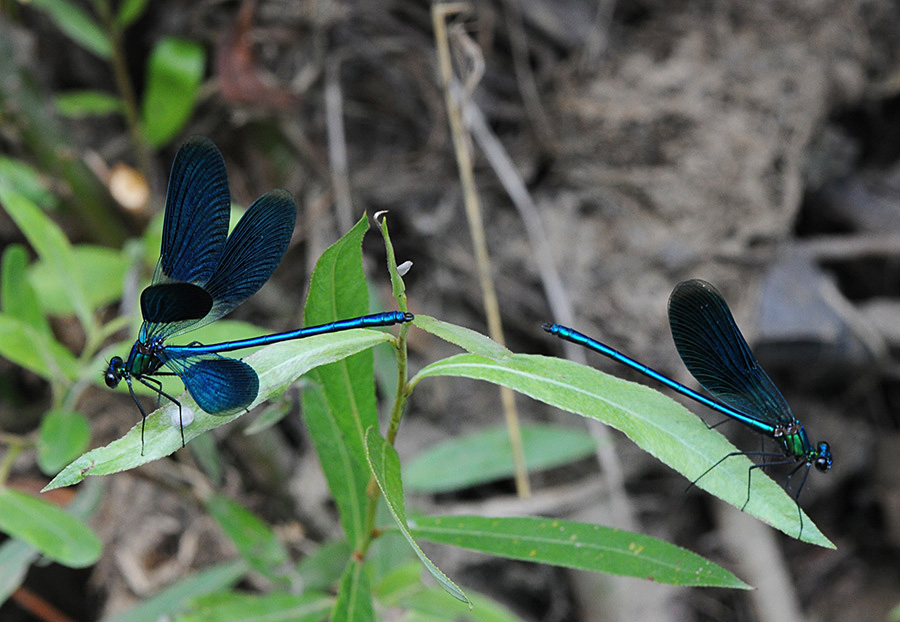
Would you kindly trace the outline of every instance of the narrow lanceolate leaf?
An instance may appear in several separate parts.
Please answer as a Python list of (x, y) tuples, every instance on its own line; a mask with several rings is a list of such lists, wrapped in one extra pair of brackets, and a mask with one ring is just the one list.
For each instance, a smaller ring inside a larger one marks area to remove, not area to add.
[[(365, 484), (369, 478), (365, 457), (363, 436), (366, 429), (377, 424), (373, 357), (371, 352), (366, 352), (317, 369), (308, 376), (322, 389), (318, 395), (304, 394), (305, 418), (325, 475), (337, 503), (342, 526), (351, 545), (357, 549), (365, 539)], [(307, 326), (364, 315), (369, 311), (368, 292), (362, 265), (362, 241), (368, 227), (368, 220), (364, 215), (351, 230), (322, 254), (317, 263), (310, 281), (309, 292), (304, 311), (304, 321)]]
[(87, 567), (98, 560), (102, 551), (102, 544), (95, 534), (81, 521), (49, 502), (9, 488), (0, 487), (0, 531), (29, 543), (47, 557), (62, 564), (75, 568)]
[(749, 589), (747, 585), (725, 569), (687, 550), (652, 537), (597, 525), (539, 517), (495, 518), (476, 516), (419, 517), (410, 522), (410, 532), (419, 538), (517, 560), (529, 561), (617, 575), (649, 579), (661, 583), (683, 586), (710, 586)]
[[(517, 354), (500, 362), (470, 354), (463, 354), (439, 361), (422, 369), (412, 381), (413, 385), (425, 377), (452, 376), (472, 378), (503, 385), (559, 408), (601, 421), (623, 432), (642, 448), (693, 481), (727, 455), (737, 451), (722, 435), (706, 426), (701, 420), (675, 401), (648, 387), (616, 378), (589, 367), (565, 360), (541, 356)], [(797, 504), (784, 490), (758, 469), (752, 471), (753, 490), (746, 511), (794, 538), (801, 533)], [(697, 486), (740, 508), (746, 500), (748, 469), (753, 465), (745, 455), (729, 457), (696, 482)], [(831, 548), (835, 547), (804, 514), (802, 536), (804, 541)]]
[[(497, 426), (470, 435), (449, 439), (426, 450), (404, 465), (403, 477), (406, 490), (431, 493), (451, 491), (514, 476), (512, 452), (508, 429), (503, 426)], [(526, 424), (520, 427), (526, 464), (531, 472), (555, 467), (582, 459), (594, 453), (596, 445), (592, 437), (583, 430), (569, 429), (556, 425), (538, 424)], [(435, 465), (454, 465), (448, 469), (435, 468)]]
[(366, 437), (368, 461), (377, 482), (397, 526), (421, 561), (432, 575), (447, 592), (459, 600), (471, 605), (464, 592), (439, 569), (424, 553), (414, 539), (408, 528), (402, 487), (400, 463), (397, 453), (378, 433), (375, 428), (369, 428)]
[(500, 344), (486, 336), (471, 329), (445, 322), (426, 315), (416, 314), (414, 324), (419, 328), (453, 344), (458, 346), (471, 353), (487, 357), (496, 360), (502, 360), (510, 356), (512, 352)]
[[(259, 395), (247, 408), (224, 416), (215, 416), (202, 412), (187, 392), (178, 397), (185, 420), (188, 409), (195, 419), (184, 430), (185, 440), (189, 441), (199, 435), (231, 422), (273, 395), (280, 392), (299, 377), (317, 366), (337, 361), (391, 339), (389, 334), (367, 329), (355, 329), (342, 332), (315, 336), (265, 347), (244, 360), (258, 372), (260, 383)], [(144, 454), (141, 456), (141, 425), (140, 421), (124, 436), (106, 446), (88, 452), (66, 467), (44, 490), (48, 490), (77, 483), (89, 475), (104, 475), (123, 471), (171, 454), (181, 448), (181, 436), (178, 424), (178, 407), (174, 404), (167, 404), (148, 416), (144, 437)], [(123, 411), (122, 416), (140, 417), (135, 407)]]
[(341, 579), (335, 604), (329, 619), (334, 621), (343, 620), (358, 622), (374, 622), (376, 619), (373, 606), (371, 589), (366, 568), (362, 562), (351, 560), (348, 564)]

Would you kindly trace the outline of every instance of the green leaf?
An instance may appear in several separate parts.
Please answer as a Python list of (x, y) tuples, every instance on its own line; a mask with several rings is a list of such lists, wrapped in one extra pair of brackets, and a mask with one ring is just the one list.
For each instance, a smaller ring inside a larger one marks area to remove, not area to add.
[(112, 48), (109, 38), (97, 22), (76, 4), (67, 0), (31, 0), (30, 5), (47, 14), (60, 30), (74, 41), (100, 58), (108, 60), (112, 58)]
[(120, 29), (125, 29), (131, 25), (141, 17), (144, 13), (148, 4), (148, 0), (123, 0), (119, 5), (115, 17), (115, 21)]
[(473, 330), (436, 319), (426, 315), (416, 314), (413, 323), (419, 328), (453, 344), (458, 346), (471, 353), (487, 357), (496, 360), (502, 360), (512, 355), (510, 350), (486, 336)]
[(41, 424), (40, 434), (37, 445), (39, 466), (44, 473), (50, 475), (55, 474), (77, 457), (86, 449), (90, 441), (90, 428), (87, 419), (79, 413), (61, 410), (51, 410), (44, 417)]
[[(513, 476), (514, 472), (512, 453), (507, 427), (499, 426), (464, 437), (457, 437), (443, 442), (423, 452), (405, 465), (403, 470), (405, 486), (409, 491), (434, 493), (456, 490)], [(595, 449), (595, 442), (584, 430), (566, 429), (555, 425), (528, 424), (521, 426), (521, 431), (526, 461), (530, 471), (547, 469), (576, 461), (592, 454)], [(452, 465), (452, 468), (436, 468), (436, 465)]]
[(318, 622), (325, 619), (334, 602), (334, 598), (326, 594), (308, 591), (301, 595), (276, 592), (264, 595), (241, 593), (215, 594), (204, 597), (194, 603), (190, 612), (177, 616), (177, 622)]
[(0, 547), (0, 604), (4, 603), (12, 593), (20, 587), (26, 576), (30, 567), (40, 554), (33, 546), (19, 539), (7, 539)]
[(402, 485), (400, 462), (396, 452), (378, 433), (375, 428), (369, 428), (366, 435), (367, 459), (380, 489), (397, 526), (421, 561), (443, 588), (456, 599), (471, 605), (464, 592), (430, 561), (412, 537), (407, 524)]
[(43, 313), (36, 294), (26, 276), (27, 254), (24, 247), (18, 244), (11, 244), (6, 249), (3, 254), (0, 270), (0, 300), (3, 306), (4, 313), (13, 318), (20, 320), (33, 327), (35, 331), (52, 339), (52, 335), (49, 323)]
[(0, 355), (20, 366), (31, 371), (52, 383), (58, 382), (62, 379), (73, 381), (77, 378), (80, 371), (79, 363), (72, 353), (53, 339), (52, 335), (41, 332), (25, 321), (11, 317), (4, 313), (0, 313)]
[(244, 430), (244, 435), (252, 435), (257, 434), (272, 427), (278, 423), (291, 412), (293, 405), (293, 400), (283, 398), (270, 404), (263, 409), (262, 413), (251, 422)]
[(41, 173), (31, 166), (17, 159), (0, 156), (0, 185), (24, 196), (45, 210), (51, 210), (58, 207), (59, 201), (49, 188), (49, 180)]
[(361, 562), (352, 559), (347, 565), (341, 579), (336, 602), (331, 614), (328, 619), (333, 621), (374, 622), (376, 619), (373, 606), (371, 589), (365, 565)]
[(483, 595), (475, 593), (469, 594), (472, 605), (472, 611), (445, 591), (436, 587), (426, 587), (422, 582), (422, 565), (416, 561), (399, 566), (382, 579), (375, 588), (376, 599), (381, 604), (406, 610), (403, 620), (411, 622), (444, 622), (449, 619), (459, 622), (520, 622), (521, 619), (504, 606)]
[[(504, 361), (497, 361), (465, 353), (439, 361), (421, 370), (411, 382), (412, 386), (425, 377), (452, 376), (478, 379), (506, 386), (556, 407), (601, 421), (623, 432), (642, 448), (693, 481), (728, 454), (737, 451), (722, 435), (705, 424), (680, 404), (651, 388), (607, 375), (595, 369), (565, 360), (534, 355), (516, 354)], [(745, 511), (793, 537), (800, 534), (798, 509), (793, 499), (771, 479), (755, 468), (753, 472), (753, 490)], [(740, 508), (746, 499), (748, 470), (753, 464), (742, 454), (725, 460), (696, 482), (697, 486)], [(835, 547), (804, 514), (802, 536), (804, 541), (830, 548)]]
[[(365, 540), (365, 488), (370, 476), (365, 465), (364, 432), (370, 426), (377, 424), (373, 355), (366, 352), (316, 370), (308, 376), (322, 389), (318, 392), (306, 391), (303, 395), (304, 416), (330, 489), (338, 507), (342, 526), (348, 541), (356, 550)], [(365, 315), (369, 311), (368, 290), (362, 266), (362, 241), (368, 227), (368, 220), (364, 215), (351, 230), (325, 251), (319, 259), (310, 280), (309, 293), (304, 310), (304, 321), (307, 326), (321, 324), (335, 320)]]
[(24, 493), (7, 488), (0, 488), (0, 529), (10, 535), (31, 544), (47, 557), (69, 567), (80, 568), (91, 565), (98, 560), (102, 551), (102, 544), (95, 534), (81, 521), (51, 503)]
[(410, 523), (410, 531), (418, 538), (478, 551), (507, 558), (625, 576), (648, 579), (660, 583), (683, 586), (706, 586), (750, 589), (747, 585), (725, 569), (685, 549), (652, 537), (593, 524), (535, 517), (509, 518), (493, 518), (477, 516), (418, 517)]
[(92, 326), (93, 319), (83, 286), (83, 282), (78, 274), (71, 246), (60, 228), (54, 223), (31, 201), (22, 195), (4, 188), (0, 185), (0, 202), (36, 251), (42, 260), (46, 261), (61, 279), (67, 284), (66, 295), (77, 317), (85, 328)]
[(193, 457), (213, 484), (217, 485), (222, 483), (223, 473), (222, 461), (213, 435), (207, 434), (196, 437), (189, 446)]
[(238, 582), (247, 572), (247, 566), (243, 559), (224, 563), (207, 568), (192, 575), (178, 579), (175, 583), (130, 610), (105, 618), (101, 622), (156, 622), (187, 610), (190, 602), (199, 597), (229, 588)]
[(205, 67), (206, 57), (204, 48), (197, 42), (174, 38), (164, 38), (155, 47), (149, 59), (147, 82), (142, 105), (142, 123), (147, 140), (155, 147), (163, 146), (181, 131), (191, 114), (198, 98)]
[(341, 578), (353, 551), (345, 540), (334, 540), (323, 544), (313, 552), (302, 559), (298, 565), (297, 570), (306, 589), (324, 591), (330, 589)]
[[(315, 336), (265, 347), (244, 360), (256, 370), (260, 381), (260, 394), (248, 407), (232, 414), (214, 416), (202, 411), (187, 392), (178, 397), (185, 411), (190, 410), (196, 419), (184, 428), (185, 440), (189, 441), (199, 435), (235, 420), (274, 394), (279, 393), (301, 375), (318, 366), (339, 360), (390, 339), (389, 334), (367, 329), (355, 329), (342, 332)], [(63, 470), (44, 490), (48, 490), (77, 483), (89, 475), (105, 475), (126, 470), (171, 454), (181, 448), (181, 437), (178, 425), (178, 407), (174, 404), (166, 404), (147, 417), (145, 433), (144, 456), (141, 455), (141, 426), (140, 421), (123, 437), (106, 446), (95, 449), (83, 455)]]
[(387, 224), (387, 212), (382, 212), (380, 219), (378, 214), (375, 215), (376, 222), (380, 222), (380, 231), (384, 240), (387, 259), (388, 270), (392, 285), (392, 296), (396, 299), (401, 310), (407, 310), (406, 303), (405, 284), (399, 273), (393, 245), (391, 241)]
[(205, 502), (206, 509), (232, 541), (241, 556), (258, 572), (271, 579), (276, 580), (283, 579), (289, 558), (288, 552), (272, 530), (266, 524), (250, 511), (231, 500), (220, 495), (212, 494)]
[(58, 94), (54, 98), (57, 109), (62, 116), (72, 119), (81, 119), (91, 117), (104, 116), (112, 114), (121, 114), (123, 110), (122, 101), (116, 96), (107, 92), (91, 90), (74, 90)]

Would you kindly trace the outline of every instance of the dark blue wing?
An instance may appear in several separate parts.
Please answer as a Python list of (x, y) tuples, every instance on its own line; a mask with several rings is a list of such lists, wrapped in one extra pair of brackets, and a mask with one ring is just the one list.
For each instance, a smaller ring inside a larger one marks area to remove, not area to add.
[(144, 322), (141, 328), (140, 341), (145, 343), (152, 337), (166, 337), (190, 328), (208, 315), (213, 306), (213, 301), (208, 292), (198, 285), (180, 282), (167, 282), (148, 286), (142, 292), (140, 297), (142, 314)]
[(195, 136), (185, 141), (177, 152), (170, 175), (167, 195), (160, 258), (152, 283), (174, 280), (204, 285), (213, 274), (225, 244), (230, 213), (230, 197), (224, 160), (216, 146), (205, 137)]
[(212, 297), (214, 304), (212, 310), (202, 324), (213, 321), (229, 312), (255, 293), (269, 278), (280, 262), (286, 250), (294, 229), (296, 218), (296, 206), (291, 194), (284, 190), (272, 190), (253, 202), (230, 235), (215, 271), (204, 287)]
[(187, 357), (168, 356), (165, 350), (160, 357), (182, 380), (187, 390), (202, 409), (211, 414), (225, 413), (248, 406), (257, 396), (259, 388), (258, 376), (252, 367), (242, 361), (213, 354), (194, 355)]
[(779, 391), (758, 363), (738, 328), (728, 307), (720, 293), (711, 285), (701, 280), (690, 280), (678, 284), (670, 296), (668, 309), (671, 332), (678, 352), (688, 370), (705, 389), (729, 406), (761, 421), (775, 425), (786, 425), (795, 422), (793, 414)]

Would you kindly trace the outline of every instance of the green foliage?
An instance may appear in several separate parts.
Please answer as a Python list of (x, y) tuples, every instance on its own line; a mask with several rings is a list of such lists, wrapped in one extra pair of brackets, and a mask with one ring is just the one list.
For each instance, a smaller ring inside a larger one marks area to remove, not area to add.
[(32, 0), (31, 4), (46, 13), (59, 29), (79, 45), (92, 53), (105, 60), (111, 59), (113, 51), (108, 34), (103, 29), (96, 21), (77, 4), (68, 0)]
[[(512, 449), (508, 431), (505, 427), (499, 426), (485, 429), (477, 433), (444, 441), (415, 457), (403, 469), (406, 490), (423, 493), (448, 492), (514, 476)], [(520, 428), (527, 465), (532, 472), (567, 464), (593, 454), (596, 448), (595, 442), (584, 430), (568, 429), (553, 425), (539, 424), (524, 424)], [(454, 469), (436, 469), (434, 465), (453, 464)]]
[[(193, 112), (199, 95), (206, 64), (206, 50), (197, 42), (172, 37), (162, 39), (155, 44), (146, 63), (146, 77), (140, 111), (134, 101), (132, 79), (116, 69), (129, 66), (121, 41), (124, 32), (139, 19), (146, 9), (148, 0), (123, 0), (114, 10), (109, 0), (97, 0), (91, 4), (95, 14), (90, 13), (71, 0), (33, 0), (30, 5), (46, 14), (57, 27), (75, 43), (110, 64), (110, 69), (116, 76), (119, 93), (115, 94), (92, 90), (79, 90), (58, 94), (54, 99), (61, 115), (74, 119), (120, 113), (133, 129), (132, 135), (140, 137), (153, 148), (165, 145), (182, 130)], [(134, 147), (140, 152), (144, 151), (145, 145), (139, 139)]]
[[(222, 473), (209, 431), (234, 421), (303, 378), (303, 416), (337, 509), (344, 538), (324, 545), (297, 564), (269, 524), (235, 501), (218, 494), (203, 495), (206, 510), (232, 542), (241, 560), (200, 571), (112, 620), (118, 622), (153, 620), (165, 615), (184, 622), (207, 620), (375, 620), (384, 607), (402, 607), (412, 620), (443, 620), (450, 611), (456, 620), (515, 620), (509, 610), (449, 578), (419, 546), (420, 539), (506, 558), (652, 580), (682, 586), (748, 587), (726, 569), (662, 540), (597, 525), (537, 517), (419, 516), (408, 505), (403, 486), (421, 492), (455, 490), (511, 475), (511, 453), (505, 429), (488, 427), (476, 434), (440, 444), (402, 467), (393, 445), (408, 396), (422, 380), (451, 376), (503, 385), (560, 409), (609, 424), (692, 481), (734, 448), (723, 437), (672, 400), (655, 391), (564, 360), (515, 353), (472, 330), (420, 314), (413, 325), (468, 352), (429, 364), (410, 380), (406, 367), (406, 324), (393, 331), (358, 329), (263, 347), (245, 359), (260, 376), (259, 397), (247, 408), (217, 417), (201, 411), (186, 391), (177, 397), (190, 421), (183, 433), (212, 481)], [(24, 246), (8, 246), (0, 263), (0, 355), (44, 378), (51, 385), (52, 403), (35, 438), (22, 439), (9, 453), (35, 449), (40, 466), (48, 475), (59, 471), (46, 490), (137, 467), (182, 449), (177, 406), (167, 402), (148, 416), (143, 429), (140, 420), (120, 439), (79, 456), (89, 444), (88, 420), (74, 409), (84, 388), (101, 382), (102, 343), (134, 317), (101, 325), (99, 309), (121, 298), (126, 276), (146, 254), (134, 244), (122, 253), (92, 246), (73, 246), (17, 182), (4, 182), (0, 171), (0, 199), (38, 256), (32, 263)], [(39, 555), (76, 567), (91, 564), (100, 554), (100, 543), (80, 519), (36, 497), (9, 489), (0, 470), (0, 530), (13, 537), (0, 547), (0, 599), (10, 595)], [(365, 216), (318, 259), (303, 312), (307, 326), (369, 313), (369, 288), (363, 271), (362, 242), (370, 223)], [(545, 425), (523, 427), (524, 450), (530, 469), (553, 468), (591, 455), (595, 445), (583, 432)], [(756, 470), (748, 512), (794, 537), (800, 532), (796, 506), (780, 487)], [(725, 461), (696, 484), (733, 505), (743, 505), (749, 460), (737, 456)], [(379, 421), (372, 348), (379, 346), (393, 367), (389, 421)], [(56, 340), (47, 316), (74, 317), (86, 335), (83, 350), (76, 355)], [(198, 341), (213, 342), (260, 334), (252, 325), (222, 320), (192, 334)], [(392, 290), (399, 309), (406, 310), (405, 288), (382, 220)], [(288, 411), (287, 394), (253, 426), (258, 431), (279, 421)], [(251, 594), (233, 588), (248, 572), (265, 578), (266, 594)], [(804, 516), (803, 539), (826, 547), (832, 544)], [(179, 382), (166, 378), (165, 391), (176, 396)], [(108, 349), (123, 354), (133, 343), (129, 340)], [(423, 582), (423, 568), (437, 581), (438, 588)], [(143, 10), (142, 2), (125, 2), (131, 12)], [(146, 244), (160, 246), (152, 228)], [(178, 124), (158, 126), (160, 137)]]
[(74, 568), (87, 567), (98, 560), (102, 551), (102, 546), (96, 535), (79, 520), (45, 500), (5, 487), (0, 487), (0, 530), (33, 546), (48, 558)]
[(42, 420), (37, 446), (38, 465), (45, 474), (54, 475), (76, 458), (87, 448), (90, 438), (90, 428), (87, 419), (78, 412), (55, 409), (46, 413)]
[(189, 118), (197, 100), (205, 66), (205, 49), (197, 43), (180, 39), (169, 38), (161, 41), (157, 44), (151, 54), (148, 65), (148, 80), (142, 107), (142, 125), (148, 142), (155, 147), (164, 145), (179, 133)]

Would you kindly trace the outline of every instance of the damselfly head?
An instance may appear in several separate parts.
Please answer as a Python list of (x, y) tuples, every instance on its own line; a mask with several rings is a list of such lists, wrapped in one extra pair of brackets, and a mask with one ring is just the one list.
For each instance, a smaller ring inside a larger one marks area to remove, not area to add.
[(121, 357), (115, 356), (110, 360), (107, 368), (104, 373), (104, 380), (106, 385), (110, 388), (115, 388), (124, 376), (124, 362)]
[(817, 456), (814, 463), (817, 470), (824, 472), (830, 469), (832, 465), (832, 456), (828, 442), (820, 442), (817, 446)]

